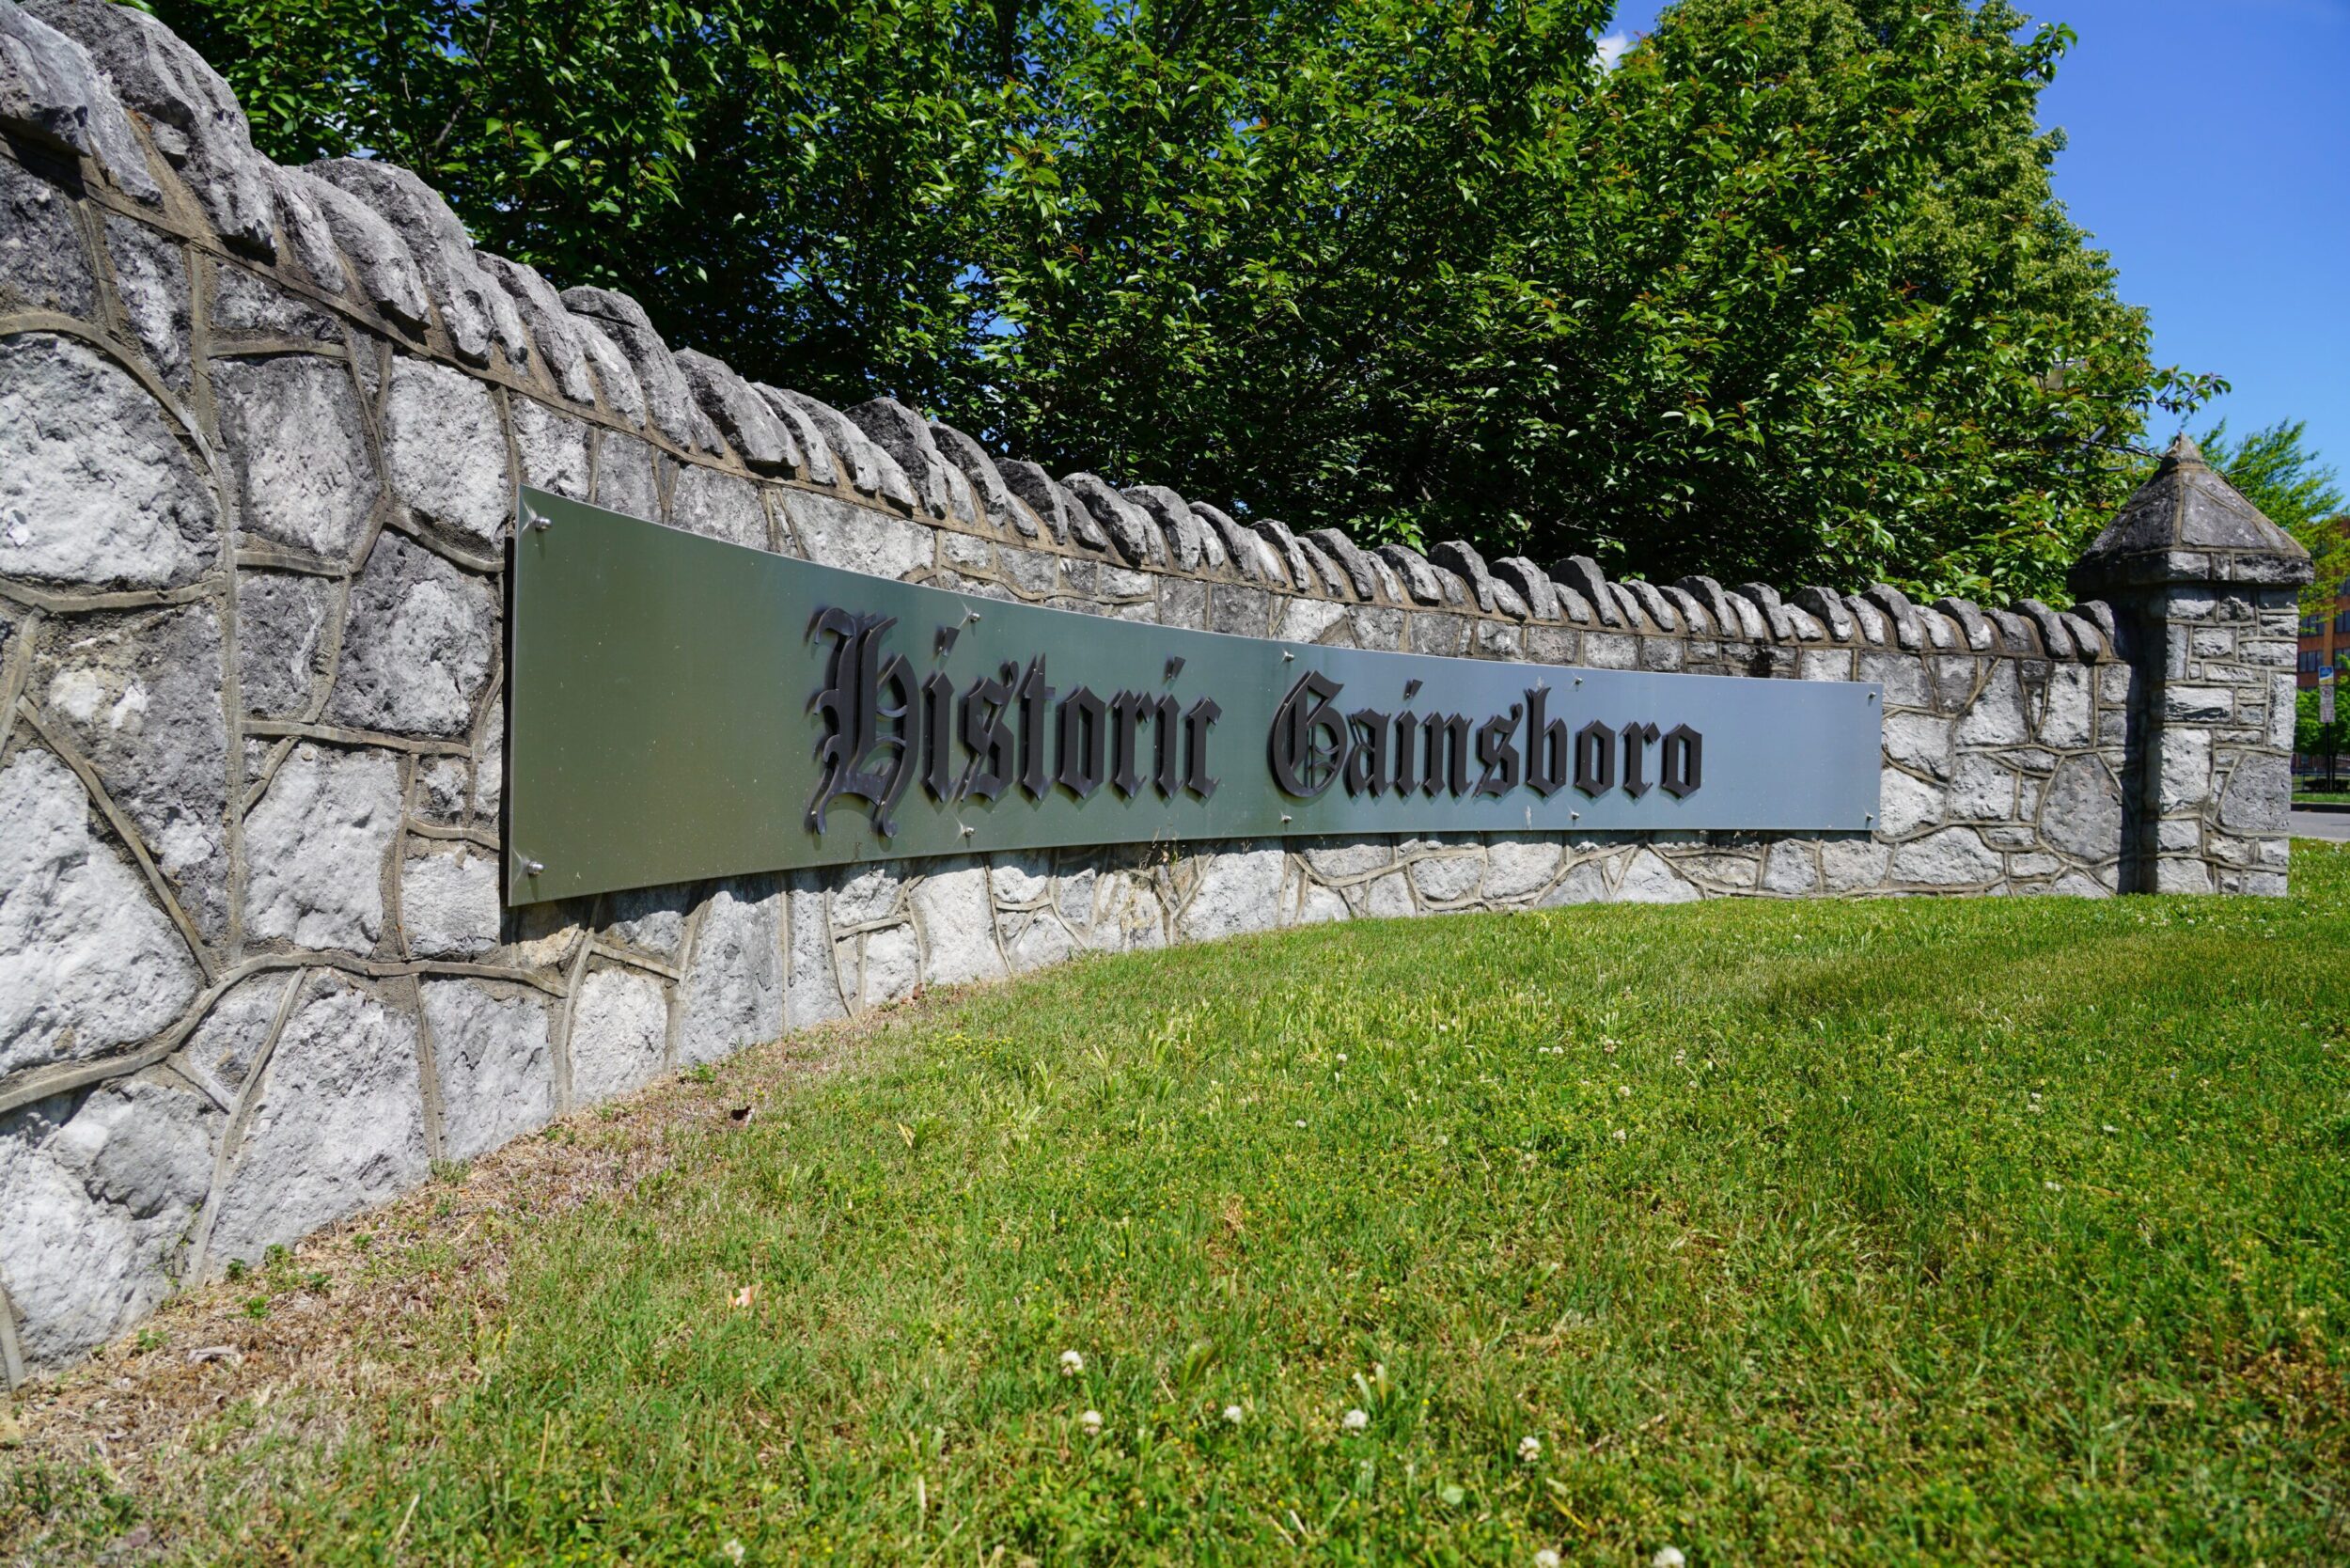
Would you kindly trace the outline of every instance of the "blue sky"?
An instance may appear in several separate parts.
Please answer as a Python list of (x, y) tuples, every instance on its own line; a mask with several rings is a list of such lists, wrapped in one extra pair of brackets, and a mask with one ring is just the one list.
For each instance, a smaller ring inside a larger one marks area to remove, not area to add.
[[(2115, 259), (2123, 299), (2150, 308), (2156, 361), (2227, 376), (2234, 391), (2190, 421), (2199, 431), (2224, 415), (2233, 435), (2285, 416), (2308, 421), (2310, 444), (2350, 478), (2350, 0), (2016, 0), (2036, 20), (2069, 24), (2079, 39), (2041, 100), (2043, 123), (2063, 126), (2069, 144), (2055, 165), (2055, 190), (2074, 216)], [(1630, 36), (1652, 26), (1662, 5), (1635, 0), (1621, 7), (1613, 32)], [(2166, 442), (2176, 423), (2158, 414), (2149, 437)]]

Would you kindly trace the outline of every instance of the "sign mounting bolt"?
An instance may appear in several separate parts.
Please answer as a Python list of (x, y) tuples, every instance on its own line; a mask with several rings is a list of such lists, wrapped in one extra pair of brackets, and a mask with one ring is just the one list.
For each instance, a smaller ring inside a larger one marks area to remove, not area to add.
[(523, 527), (525, 531), (543, 530), (550, 529), (553, 525), (553, 519), (535, 512), (525, 512), (524, 517)]
[(525, 875), (530, 877), (536, 877), (544, 871), (546, 866), (541, 862), (525, 855), (521, 857), (520, 863)]

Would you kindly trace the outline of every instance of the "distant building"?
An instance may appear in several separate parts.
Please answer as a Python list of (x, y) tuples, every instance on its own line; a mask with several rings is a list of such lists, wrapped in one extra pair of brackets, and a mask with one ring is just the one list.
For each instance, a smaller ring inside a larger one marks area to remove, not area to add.
[[(2335, 667), (2339, 678), (2350, 683), (2350, 576), (2336, 584), (2336, 594), (2331, 608), (2323, 614), (2305, 616), (2299, 624), (2297, 684), (2304, 689), (2317, 685), (2321, 669)], [(2350, 518), (2335, 519), (2336, 528), (2350, 528)], [(2344, 686), (2344, 701), (2350, 701), (2350, 686)]]

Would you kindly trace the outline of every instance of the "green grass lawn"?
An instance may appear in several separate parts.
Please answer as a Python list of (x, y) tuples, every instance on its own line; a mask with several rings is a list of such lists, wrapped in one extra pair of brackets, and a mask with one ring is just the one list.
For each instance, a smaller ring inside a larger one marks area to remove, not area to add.
[[(349, 1439), (196, 1444), (180, 1503), (31, 1466), (0, 1490), (25, 1539), (91, 1544), (145, 1522), (179, 1555), (353, 1561), (1359, 1562), (1645, 1562), (1669, 1544), (1690, 1561), (2341, 1562), (2350, 1540), (2350, 852), (2298, 845), (2291, 901), (1731, 902), (1350, 925), (1111, 960), (901, 1009), (837, 1073), (776, 1090), (745, 1124), (710, 1114), (631, 1195), (521, 1225), (495, 1313), (454, 1302), (409, 1320), (400, 1356), (451, 1373), (442, 1402), (377, 1392), (352, 1406)], [(446, 1261), (430, 1236), (381, 1252), (357, 1290), (397, 1293)], [(755, 1063), (721, 1070), (713, 1106), (762, 1091)]]

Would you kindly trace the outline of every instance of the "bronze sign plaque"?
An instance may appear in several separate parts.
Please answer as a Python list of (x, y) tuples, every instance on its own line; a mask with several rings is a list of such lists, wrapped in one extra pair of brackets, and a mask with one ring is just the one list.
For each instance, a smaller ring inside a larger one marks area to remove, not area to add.
[(1362, 651), (1159, 627), (885, 580), (702, 538), (525, 489), (514, 545), (509, 671), (508, 898), (513, 904), (700, 878), (866, 860), (1078, 845), (1316, 835), (1635, 830), (1867, 831), (1879, 804), (1880, 693), (1875, 685), (1596, 669)]

